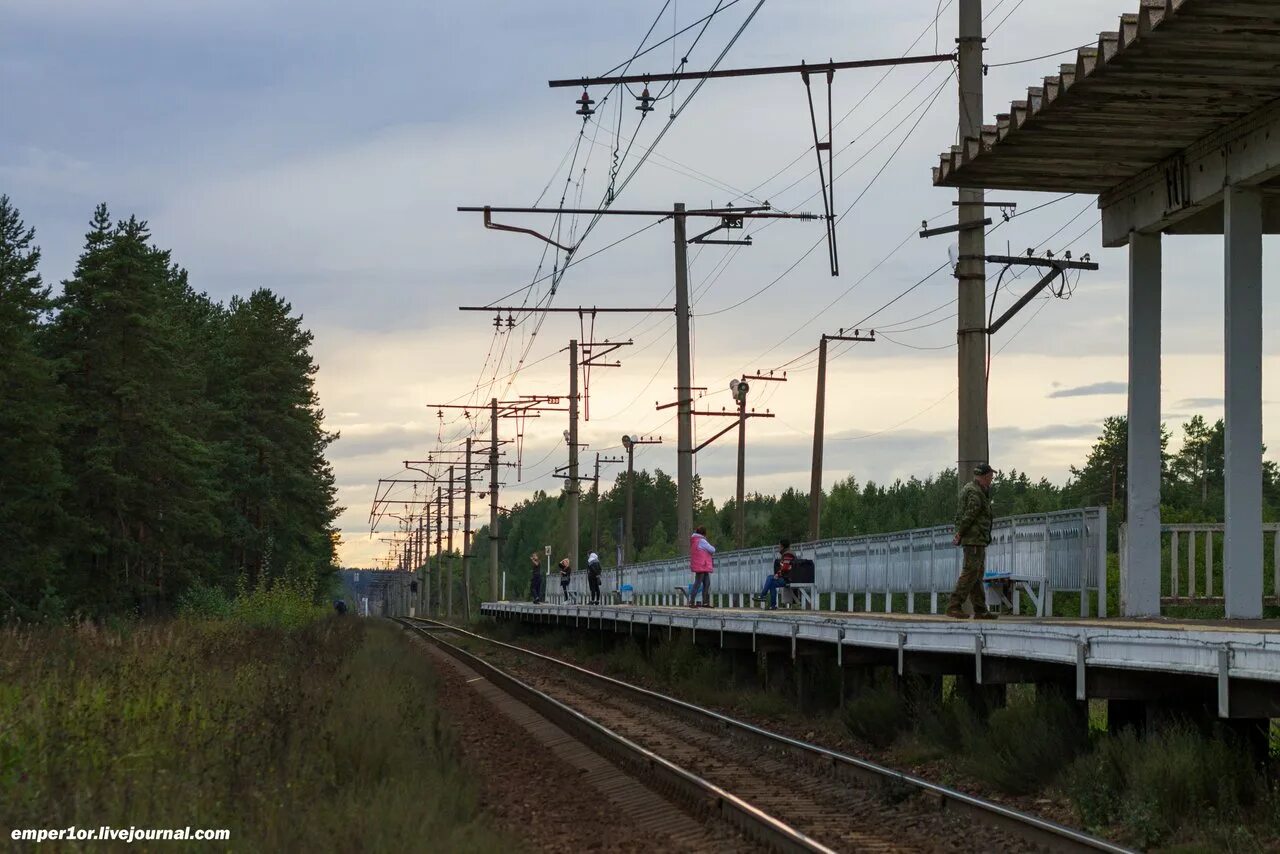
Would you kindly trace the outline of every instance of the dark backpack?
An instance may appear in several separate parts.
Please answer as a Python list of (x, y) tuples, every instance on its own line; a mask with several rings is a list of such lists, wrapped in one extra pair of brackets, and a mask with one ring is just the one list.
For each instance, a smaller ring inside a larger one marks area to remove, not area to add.
[(814, 561), (812, 559), (796, 557), (792, 563), (791, 571), (788, 577), (788, 582), (794, 584), (798, 583), (807, 584), (815, 583), (815, 573), (816, 569)]

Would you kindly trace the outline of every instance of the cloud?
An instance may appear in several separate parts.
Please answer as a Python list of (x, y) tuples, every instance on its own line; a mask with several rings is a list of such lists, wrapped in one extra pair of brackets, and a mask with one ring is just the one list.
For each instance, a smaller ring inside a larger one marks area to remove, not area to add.
[(1190, 409), (1206, 409), (1221, 408), (1224, 404), (1224, 399), (1217, 397), (1193, 397), (1181, 400), (1175, 405), (1179, 408)]
[(1046, 396), (1050, 398), (1060, 398), (1123, 394), (1127, 392), (1127, 383), (1115, 381), (1106, 381), (1070, 388), (1059, 388)]

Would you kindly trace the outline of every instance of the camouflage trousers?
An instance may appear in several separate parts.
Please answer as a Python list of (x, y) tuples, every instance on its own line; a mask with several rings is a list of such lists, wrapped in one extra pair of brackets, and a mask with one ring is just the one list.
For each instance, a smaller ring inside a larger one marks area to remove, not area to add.
[(971, 598), (975, 615), (986, 613), (985, 590), (983, 584), (983, 576), (985, 568), (985, 546), (964, 545), (963, 550), (963, 568), (948, 604), (948, 612), (962, 611), (965, 600)]

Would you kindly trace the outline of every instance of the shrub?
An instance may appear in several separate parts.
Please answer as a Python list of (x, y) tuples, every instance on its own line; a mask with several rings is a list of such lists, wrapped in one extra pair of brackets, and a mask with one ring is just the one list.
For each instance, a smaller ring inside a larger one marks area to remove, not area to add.
[(224, 619), (232, 615), (232, 601), (221, 588), (197, 583), (183, 592), (178, 598), (177, 605), (179, 616), (196, 619)]
[(1196, 824), (1211, 815), (1228, 823), (1244, 816), (1245, 810), (1266, 800), (1266, 786), (1247, 753), (1229, 737), (1208, 739), (1188, 725), (1176, 725), (1140, 738), (1129, 730), (1116, 737), (1100, 739), (1094, 751), (1078, 759), (1065, 774), (1064, 787), (1081, 820), (1089, 827), (1103, 828), (1120, 823), (1132, 844), (1147, 847), (1158, 843), (1183, 827)]
[(846, 704), (842, 721), (851, 734), (874, 746), (883, 748), (889, 746), (909, 724), (907, 704), (893, 685), (883, 683), (874, 686)]
[(1070, 702), (1054, 694), (1036, 697), (1033, 701), (1016, 703), (992, 712), (986, 726), (971, 730), (968, 745), (970, 771), (975, 776), (1010, 794), (1028, 794), (1039, 790), (1054, 780), (1065, 767), (1088, 746), (1086, 721)]

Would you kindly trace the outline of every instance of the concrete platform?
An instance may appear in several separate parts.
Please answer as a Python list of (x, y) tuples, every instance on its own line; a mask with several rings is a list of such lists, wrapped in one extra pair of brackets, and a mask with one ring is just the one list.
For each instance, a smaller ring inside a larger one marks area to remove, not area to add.
[(1076, 699), (1176, 699), (1195, 696), (1216, 707), (1219, 717), (1280, 717), (1280, 621), (1202, 621), (1005, 617), (991, 621), (960, 620), (925, 614), (885, 614), (719, 608), (703, 609), (619, 605), (601, 606), (490, 602), (481, 605), (481, 613), (495, 618), (554, 624), (583, 631), (602, 631), (654, 638), (688, 634), (693, 642), (737, 649), (789, 651), (791, 656), (830, 654), (843, 666), (873, 664), (894, 666), (899, 674), (918, 672), (970, 675), (978, 685), (1052, 681), (1075, 686)]

